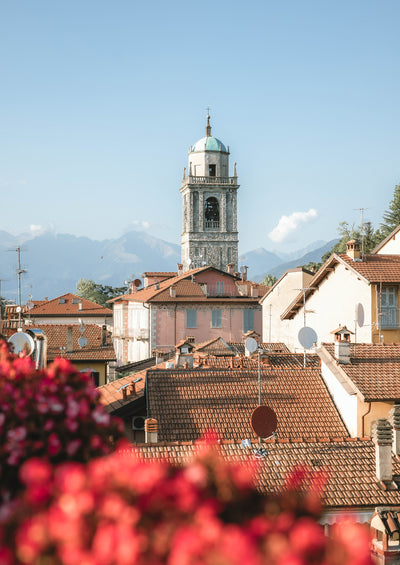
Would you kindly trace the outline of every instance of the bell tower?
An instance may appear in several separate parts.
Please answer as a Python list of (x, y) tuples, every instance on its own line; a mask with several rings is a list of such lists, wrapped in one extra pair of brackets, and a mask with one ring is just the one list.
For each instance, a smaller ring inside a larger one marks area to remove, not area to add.
[(183, 226), (181, 242), (182, 261), (184, 270), (205, 265), (210, 265), (222, 270), (227, 270), (227, 265), (232, 263), (235, 273), (238, 269), (237, 195), (239, 186), (237, 182), (236, 163), (234, 165), (233, 176), (229, 176), (229, 149), (218, 139), (211, 135), (210, 115), (207, 115), (206, 135), (189, 148), (188, 157), (188, 175), (185, 167), (180, 191), (183, 199)]

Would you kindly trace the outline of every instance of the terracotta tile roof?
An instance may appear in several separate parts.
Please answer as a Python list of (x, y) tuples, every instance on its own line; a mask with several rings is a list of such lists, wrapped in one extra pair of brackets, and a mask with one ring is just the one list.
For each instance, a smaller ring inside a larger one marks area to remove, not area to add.
[[(31, 318), (49, 316), (53, 317), (57, 316), (79, 317), (83, 318), (87, 316), (111, 317), (113, 313), (111, 309), (105, 307), (71, 293), (67, 293), (51, 300), (44, 301), (30, 309), (29, 314)], [(82, 302), (82, 309), (79, 309), (79, 302)], [(65, 303), (60, 303), (60, 299), (64, 299)], [(75, 298), (76, 303), (72, 303)]]
[[(380, 400), (400, 400), (400, 344), (350, 344), (350, 352), (351, 364), (337, 364), (343, 370), (356, 387), (363, 397), (365, 401)], [(327, 344), (325, 342), (322, 346), (334, 359), (334, 344)]]
[[(241, 368), (254, 370), (258, 370), (258, 356), (256, 354), (251, 357), (223, 356), (202, 358), (200, 356), (196, 361), (196, 351), (195, 354), (195, 361), (204, 368)], [(291, 368), (296, 369), (303, 368), (304, 359), (303, 354), (272, 352), (266, 352), (261, 355), (261, 365), (265, 370), (267, 367), (282, 368)], [(307, 354), (306, 359), (306, 367), (315, 368), (320, 366), (320, 360), (317, 354)]]
[[(367, 508), (379, 505), (400, 505), (400, 490), (383, 490), (377, 481), (375, 473), (375, 446), (369, 438), (357, 439), (348, 438), (338, 441), (321, 440), (313, 442), (296, 442), (273, 440), (262, 444), (267, 450), (267, 457), (257, 460), (258, 470), (258, 487), (261, 492), (277, 492), (284, 487), (286, 477), (295, 466), (305, 464), (316, 470), (325, 468), (328, 472), (328, 480), (323, 492), (323, 500), (328, 509), (351, 507), (362, 507)], [(195, 448), (192, 442), (165, 444), (141, 444), (136, 447), (140, 455), (145, 459), (165, 458), (170, 461), (180, 464), (191, 460)], [(223, 441), (219, 447), (223, 456), (236, 461), (254, 460), (253, 450), (257, 445), (245, 449), (239, 444)], [(394, 479), (400, 476), (400, 462), (392, 455)]]
[(170, 278), (178, 276), (176, 271), (170, 272), (161, 272), (155, 271), (157, 272), (151, 272), (147, 271), (142, 274), (142, 277), (161, 277)]
[[(98, 388), (100, 395), (100, 401), (110, 413), (117, 413), (119, 409), (123, 408), (137, 400), (144, 397), (145, 393), (145, 386), (147, 369), (143, 369), (142, 371), (132, 372), (131, 374), (104, 385)], [(135, 384), (135, 395), (130, 394), (130, 390), (128, 386), (128, 389), (127, 399), (124, 398), (121, 388), (125, 385), (130, 385), (134, 379), (142, 379)], [(163, 361), (157, 365), (154, 363), (152, 368), (165, 369), (167, 361)]]
[[(317, 289), (322, 280), (334, 270), (339, 263), (350, 269), (356, 274), (362, 277), (367, 283), (400, 283), (400, 255), (375, 255), (373, 254), (365, 255), (363, 261), (355, 261), (346, 254), (338, 254), (334, 253), (324, 264), (309, 282), (308, 285), (311, 289), (305, 291), (305, 297), (306, 301)], [(303, 292), (300, 292), (281, 315), (281, 319), (291, 319), (303, 305)]]
[[(144, 370), (116, 380), (100, 387), (97, 389), (100, 393), (100, 401), (106, 408), (109, 413), (116, 413), (120, 409), (128, 405), (139, 398), (144, 398), (145, 384), (146, 370)], [(124, 399), (121, 387), (125, 385), (130, 385), (134, 379), (142, 379), (135, 384), (135, 395), (131, 395), (129, 387), (128, 386), (127, 397), (128, 398)]]
[[(218, 430), (223, 438), (238, 440), (254, 436), (250, 423), (251, 412), (258, 404), (258, 379), (257, 370), (219, 369), (204, 369), (159, 371), (149, 370), (147, 374), (149, 417), (156, 418), (159, 422), (159, 441), (194, 440), (208, 429), (213, 428)], [(314, 369), (262, 369), (262, 402), (272, 407), (278, 415), (278, 438), (311, 438), (319, 436), (332, 437), (347, 436), (348, 433), (329, 395), (318, 370)]]
[[(259, 347), (266, 351), (286, 352), (289, 353), (290, 351), (284, 343), (277, 342), (275, 343), (259, 343)], [(245, 355), (245, 347), (244, 343), (240, 342), (229, 342), (229, 346), (234, 350), (236, 354), (241, 355)]]
[[(191, 280), (192, 276), (210, 269), (217, 271), (219, 270), (209, 266), (205, 266), (187, 271), (181, 275), (175, 276), (132, 293), (119, 296), (109, 301), (110, 303), (115, 302), (127, 301), (144, 302), (169, 302), (173, 303), (180, 302), (214, 302), (218, 303), (225, 302), (231, 303), (236, 301), (242, 303), (250, 302), (258, 304), (259, 297), (243, 296), (239, 292), (234, 296), (206, 296), (203, 291), (200, 284)], [(173, 286), (175, 290), (175, 296), (170, 296), (170, 289)], [(233, 275), (223, 272), (224, 275), (236, 279)]]
[(236, 354), (225, 341), (221, 337), (217, 337), (194, 345), (194, 353), (200, 354), (222, 356), (233, 356)]
[[(83, 335), (87, 340), (87, 345), (83, 348), (79, 347), (78, 340), (82, 335), (78, 324), (47, 324), (35, 325), (32, 324), (25, 326), (25, 329), (39, 328), (43, 330), (47, 338), (47, 357), (48, 361), (52, 361), (57, 357), (63, 357), (72, 361), (112, 361), (117, 359), (112, 344), (111, 333), (107, 331), (107, 345), (102, 347), (102, 328), (95, 324), (86, 324)], [(67, 335), (69, 329), (72, 329), (72, 339), (73, 351), (70, 352), (61, 348), (67, 348)]]
[(380, 255), (370, 254), (365, 256), (363, 261), (354, 261), (346, 254), (339, 254), (339, 257), (370, 282), (395, 283), (400, 283), (400, 255)]

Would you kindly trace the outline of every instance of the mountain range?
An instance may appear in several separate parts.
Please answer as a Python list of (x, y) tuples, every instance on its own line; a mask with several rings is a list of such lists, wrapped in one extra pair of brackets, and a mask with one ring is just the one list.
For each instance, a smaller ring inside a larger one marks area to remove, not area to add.
[[(131, 231), (116, 239), (106, 239), (101, 241), (69, 234), (58, 234), (50, 231), (35, 235), (25, 234), (15, 236), (0, 230), (0, 265), (1, 295), (8, 299), (17, 300), (17, 246), (21, 246), (21, 267), (24, 271), (21, 283), (23, 303), (31, 293), (33, 300), (41, 300), (46, 297), (53, 298), (67, 292), (75, 292), (77, 283), (80, 278), (91, 279), (100, 284), (116, 286), (123, 286), (125, 280), (140, 278), (144, 271), (174, 271), (180, 259), (180, 246), (152, 236), (145, 232)], [(319, 261), (322, 254), (333, 246), (336, 240), (329, 242), (318, 241), (295, 253), (287, 254), (278, 254), (262, 248), (250, 251), (241, 257), (241, 264), (249, 265), (249, 279), (260, 282), (269, 272), (279, 277), (286, 269), (313, 261)]]

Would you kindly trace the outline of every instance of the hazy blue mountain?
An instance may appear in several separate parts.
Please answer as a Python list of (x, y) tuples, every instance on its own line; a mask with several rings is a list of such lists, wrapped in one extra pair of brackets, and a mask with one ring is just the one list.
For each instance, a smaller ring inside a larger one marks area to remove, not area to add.
[(317, 240), (298, 250), (288, 253), (283, 253), (275, 251), (275, 252), (281, 259), (281, 263), (282, 261), (286, 262), (293, 261), (311, 252), (319, 249), (324, 246), (327, 242), (323, 240)]
[[(17, 245), (21, 245), (21, 266), (28, 272), (22, 275), (22, 299), (25, 303), (30, 292), (34, 300), (56, 297), (64, 293), (76, 291), (76, 282), (81, 278), (92, 279), (96, 282), (121, 287), (126, 279), (140, 278), (144, 271), (175, 271), (180, 260), (180, 246), (154, 237), (145, 232), (131, 231), (116, 239), (94, 240), (87, 237), (79, 237), (69, 234), (57, 234), (53, 232), (47, 232), (35, 235), (29, 234), (14, 236), (0, 230), (0, 266), (1, 294), (8, 299), (17, 300), (17, 256), (15, 249)], [(289, 262), (283, 262), (278, 255), (261, 247), (246, 253), (240, 261), (249, 267), (248, 275), (250, 279), (260, 281), (269, 273), (279, 276), (287, 269), (313, 261), (318, 261), (323, 253), (332, 247), (336, 239)]]
[[(148, 233), (132, 231), (117, 239), (99, 241), (67, 234), (44, 233), (24, 242), (22, 246), (21, 265), (28, 272), (22, 276), (22, 297), (25, 302), (30, 292), (34, 299), (39, 300), (45, 297), (53, 298), (66, 292), (75, 292), (77, 281), (81, 278), (89, 278), (99, 283), (120, 286), (133, 275), (138, 279), (145, 270), (176, 270), (176, 266), (180, 259), (180, 246), (152, 237)], [(10, 299), (17, 299), (17, 254), (7, 249), (14, 249), (19, 242), (17, 238), (11, 240), (6, 232), (0, 232), (0, 278), (4, 280), (1, 287), (2, 295)]]
[(312, 261), (315, 262), (320, 262), (322, 257), (326, 252), (331, 250), (334, 245), (339, 241), (337, 238), (326, 243), (319, 248), (305, 254), (301, 257), (297, 258), (294, 260), (282, 263), (275, 267), (269, 270), (266, 270), (259, 275), (252, 277), (255, 281), (259, 282), (263, 280), (267, 274), (275, 275), (278, 279), (286, 270), (293, 268), (306, 264)]
[(253, 280), (256, 273), (267, 271), (276, 267), (282, 263), (282, 259), (276, 254), (272, 252), (268, 251), (265, 248), (261, 247), (255, 250), (246, 252), (245, 254), (240, 257), (240, 264), (244, 264), (248, 266), (248, 275), (249, 279)]

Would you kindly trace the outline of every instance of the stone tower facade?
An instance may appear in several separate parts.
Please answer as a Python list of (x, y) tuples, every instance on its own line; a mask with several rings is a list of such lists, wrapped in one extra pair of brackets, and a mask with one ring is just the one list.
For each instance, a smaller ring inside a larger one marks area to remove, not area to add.
[(237, 194), (238, 186), (235, 162), (233, 176), (229, 176), (229, 151), (220, 140), (211, 135), (210, 116), (207, 116), (206, 135), (189, 148), (188, 175), (185, 167), (182, 183), (180, 190), (183, 200), (183, 228), (181, 241), (182, 261), (184, 270), (204, 265), (210, 265), (222, 270), (227, 270), (227, 264), (233, 264), (234, 273), (238, 270)]

